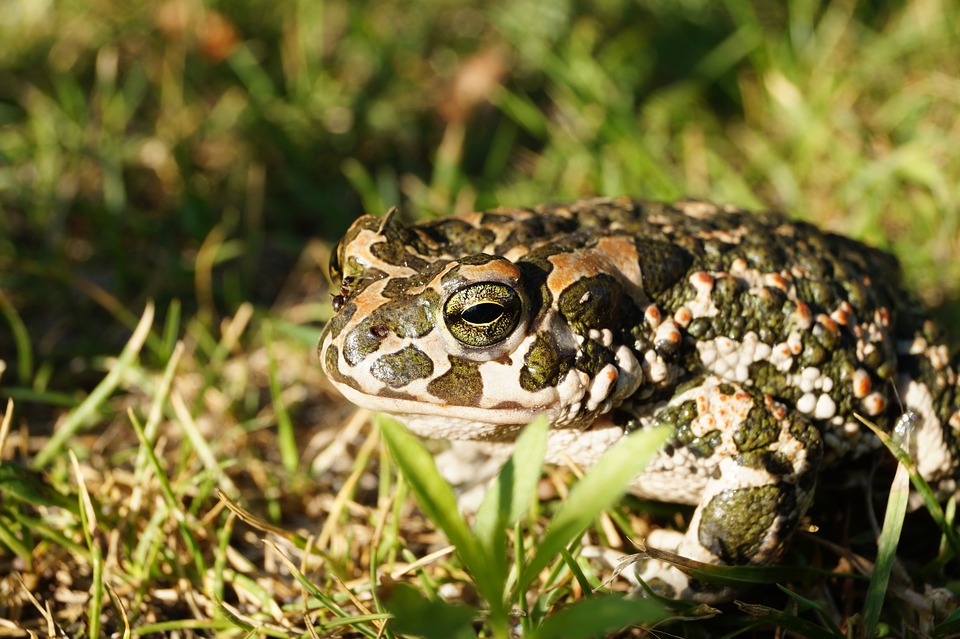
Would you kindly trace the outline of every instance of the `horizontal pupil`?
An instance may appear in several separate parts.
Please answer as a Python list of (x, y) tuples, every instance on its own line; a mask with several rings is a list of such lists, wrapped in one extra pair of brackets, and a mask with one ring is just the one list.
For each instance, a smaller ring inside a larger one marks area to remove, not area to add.
[(496, 320), (503, 315), (504, 309), (498, 304), (489, 302), (474, 305), (464, 310), (461, 316), (462, 319), (471, 324), (477, 325), (488, 324)]

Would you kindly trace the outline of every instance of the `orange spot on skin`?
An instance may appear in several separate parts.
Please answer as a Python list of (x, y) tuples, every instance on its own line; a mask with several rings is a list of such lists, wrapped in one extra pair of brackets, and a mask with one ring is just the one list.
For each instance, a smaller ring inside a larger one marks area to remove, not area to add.
[(800, 300), (797, 300), (796, 305), (796, 313), (798, 324), (801, 328), (808, 328), (812, 321), (812, 314), (811, 310), (807, 304)]
[(654, 328), (659, 325), (661, 319), (661, 315), (660, 311), (658, 307), (654, 305), (649, 305), (644, 313), (646, 321)]
[(861, 399), (865, 397), (871, 392), (872, 386), (872, 382), (868, 373), (862, 369), (859, 369), (853, 373), (852, 386), (853, 396), (858, 399)]
[(711, 287), (715, 284), (715, 278), (708, 273), (700, 271), (691, 275), (690, 282), (696, 286)]
[(825, 314), (822, 313), (817, 316), (817, 321), (826, 328), (831, 331), (838, 331), (839, 328), (836, 322), (831, 318)]
[(502, 280), (513, 280), (515, 281), (520, 279), (520, 270), (515, 264), (506, 260), (499, 260), (499, 259), (480, 265), (460, 265), (459, 275), (469, 281)]
[(601, 274), (608, 274), (616, 277), (628, 287), (628, 294), (637, 299), (644, 297), (641, 289), (642, 279), (639, 268), (639, 256), (631, 239), (619, 237), (604, 237), (594, 247), (551, 256), (549, 260), (554, 267), (547, 279), (548, 288), (557, 295), (581, 278), (595, 276)]
[(768, 286), (778, 289), (784, 292), (787, 292), (789, 285), (786, 279), (779, 274), (775, 274), (766, 275), (766, 282)]

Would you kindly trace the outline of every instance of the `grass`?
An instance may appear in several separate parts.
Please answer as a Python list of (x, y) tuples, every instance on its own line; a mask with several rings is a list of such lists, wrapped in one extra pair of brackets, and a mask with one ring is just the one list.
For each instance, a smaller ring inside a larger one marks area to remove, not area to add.
[[(597, 636), (644, 613), (605, 593), (626, 588), (616, 580), (592, 596), (609, 574), (585, 553), (640, 535), (651, 520), (672, 523), (685, 512), (626, 499), (581, 535), (585, 513), (561, 535), (547, 523), (567, 511), (554, 500), (529, 499), (530, 477), (501, 478), (525, 497), (467, 529), (449, 505), (432, 511), (411, 469), (391, 461), (365, 415), (344, 404), (321, 375), (313, 354), (320, 326), (331, 314), (325, 264), (331, 245), (354, 216), (399, 204), (410, 218), (605, 193), (669, 199), (687, 194), (754, 208), (777, 208), (889, 249), (901, 257), (907, 282), (955, 336), (960, 336), (960, 58), (960, 4), (950, 1), (745, 3), (516, 0), (508, 3), (298, 1), (217, 3), (11, 0), (0, 18), (0, 398), (5, 402), (0, 442), (0, 630), (8, 635), (125, 636), (399, 636), (417, 616), (385, 621), (404, 607), (450, 621), (450, 636), (504, 636), (517, 623), (527, 636)], [(674, 609), (662, 632), (690, 636), (770, 634), (771, 624), (806, 636), (954, 636), (960, 617), (932, 613), (937, 595), (923, 584), (960, 582), (950, 548), (924, 511), (885, 521), (880, 555), (869, 525), (845, 530), (842, 521), (865, 521), (863, 492), (850, 490), (810, 515), (823, 534), (797, 538), (787, 559), (789, 593), (760, 591), (720, 613)], [(553, 469), (539, 488), (566, 495), (567, 474)], [(948, 503), (938, 516), (948, 531), (956, 531), (954, 503)], [(891, 567), (894, 551), (913, 581)]]
[[(608, 452), (593, 469), (579, 481), (532, 546), (529, 557), (522, 551), (524, 535), (515, 535), (515, 566), (508, 565), (508, 533), (526, 522), (536, 494), (537, 482), (546, 452), (548, 423), (542, 418), (531, 424), (519, 438), (511, 457), (486, 491), (471, 528), (459, 513), (456, 495), (437, 469), (431, 454), (412, 434), (390, 419), (378, 423), (392, 456), (428, 518), (444, 532), (454, 546), (487, 609), (483, 612), (444, 602), (434, 594), (434, 602), (410, 592), (387, 591), (384, 604), (396, 620), (397, 631), (428, 637), (473, 636), (471, 625), (475, 618), (485, 618), (493, 636), (507, 638), (512, 632), (525, 636), (588, 637), (627, 625), (656, 623), (665, 617), (667, 612), (653, 601), (632, 601), (625, 606), (621, 597), (587, 596), (560, 612), (557, 618), (537, 619), (546, 607), (539, 601), (530, 606), (526, 595), (539, 574), (561, 556), (588, 594), (596, 587), (588, 582), (565, 547), (577, 540), (594, 520), (623, 497), (630, 480), (643, 469), (671, 433), (667, 431), (649, 431), (629, 437)], [(445, 627), (434, 622), (437, 616), (457, 619)], [(549, 599), (551, 587), (541, 591)]]

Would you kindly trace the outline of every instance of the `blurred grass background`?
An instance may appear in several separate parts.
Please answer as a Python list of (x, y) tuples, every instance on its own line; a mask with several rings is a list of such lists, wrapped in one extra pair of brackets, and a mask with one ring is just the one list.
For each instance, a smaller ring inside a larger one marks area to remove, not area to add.
[[(524, 206), (600, 194), (666, 199), (690, 195), (757, 209), (781, 209), (896, 252), (903, 263), (908, 282), (956, 335), (960, 331), (960, 3), (955, 0), (856, 1), (558, 0), (462, 1), (254, 0), (0, 0), (0, 397), (16, 399), (21, 438), (2, 453), (23, 460), (45, 444), (43, 437), (102, 380), (151, 298), (160, 314), (137, 367), (113, 394), (78, 422), (95, 437), (69, 439), (88, 472), (130, 464), (129, 406), (143, 414), (152, 400), (164, 406), (158, 432), (193, 415), (236, 481), (241, 474), (275, 520), (308, 489), (280, 473), (297, 468), (296, 447), (273, 438), (276, 424), (295, 427), (305, 462), (346, 412), (317, 373), (311, 345), (331, 309), (324, 275), (326, 251), (355, 216), (400, 205), (410, 219), (496, 206)], [(183, 449), (169, 460), (173, 482), (208, 482), (192, 506), (200, 513), (216, 481), (197, 475), (191, 446), (171, 435)], [(175, 380), (189, 401), (174, 409), (150, 381), (172, 361), (179, 337), (188, 345)], [(71, 484), (65, 456), (52, 459), (53, 479)]]
[[(957, 54), (960, 8), (950, 0), (894, 2), (669, 2), (516, 0), (507, 2), (281, 0), (277, 2), (3, 0), (0, 17), (0, 285), (29, 328), (39, 361), (55, 360), (58, 374), (66, 356), (99, 354), (119, 315), (91, 296), (90, 284), (135, 310), (148, 298), (194, 304), (196, 253), (212, 232), (219, 239), (211, 301), (224, 313), (246, 300), (269, 306), (308, 238), (334, 240), (354, 216), (400, 203), (412, 216), (604, 194), (662, 198), (690, 195), (757, 208), (778, 208), (895, 250), (905, 262), (909, 278), (932, 305), (955, 301), (960, 291), (960, 150), (960, 58)], [(2, 331), (0, 354), (11, 365), (11, 333)]]

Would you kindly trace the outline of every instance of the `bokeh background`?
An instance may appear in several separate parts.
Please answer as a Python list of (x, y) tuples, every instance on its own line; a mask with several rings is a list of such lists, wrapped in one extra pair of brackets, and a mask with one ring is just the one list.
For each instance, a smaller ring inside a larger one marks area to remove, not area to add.
[[(333, 241), (356, 215), (400, 205), (411, 218), (502, 205), (517, 206), (603, 194), (669, 199), (689, 195), (758, 208), (778, 208), (897, 251), (925, 300), (935, 306), (956, 300), (960, 287), (960, 150), (960, 67), (957, 2), (933, 0), (894, 2), (772, 2), (512, 0), (508, 2), (283, 0), (276, 2), (2, 0), (0, 18), (0, 288), (27, 325), (38, 363), (53, 358), (56, 378), (68, 356), (102, 353), (118, 317), (87, 289), (95, 285), (136, 315), (147, 298), (195, 305), (196, 255), (205, 241), (216, 243), (216, 272), (206, 302), (227, 313), (245, 300), (269, 307), (309, 240)], [(0, 354), (12, 366), (12, 336), (3, 329)]]
[[(960, 334), (960, 7), (956, 0), (855, 1), (563, 0), (272, 0), (0, 0), (0, 399), (15, 399), (14, 433), (2, 455), (29, 465), (59, 423), (74, 429), (38, 463), (59, 486), (73, 485), (65, 447), (77, 451), (93, 485), (122, 485), (107, 469), (131, 467), (128, 409), (145, 414), (159, 401), (154, 433), (170, 438), (169, 474), (175, 486), (197, 480), (197, 455), (178, 430), (192, 417), (233, 480), (261, 513), (311, 512), (310, 501), (338, 468), (334, 452), (317, 465), (314, 456), (332, 441), (326, 433), (350, 414), (317, 373), (312, 346), (331, 310), (325, 263), (331, 246), (354, 217), (398, 205), (408, 220), (497, 206), (525, 206), (602, 194), (664, 199), (692, 196), (763, 210), (776, 208), (891, 250), (901, 258), (908, 284), (954, 335)], [(138, 362), (87, 413), (70, 418), (115, 364), (150, 299), (158, 313)], [(154, 382), (171, 360), (178, 339), (187, 345), (173, 383), (186, 413), (168, 403)], [(118, 528), (143, 530), (121, 489)], [(182, 608), (157, 606), (153, 619), (175, 616)], [(36, 592), (55, 592), (38, 567)], [(47, 550), (51, 561), (76, 561), (69, 552)], [(214, 479), (194, 502), (209, 505)], [(274, 439), (277, 423), (287, 429), (286, 445)], [(177, 528), (159, 519), (160, 540)]]

